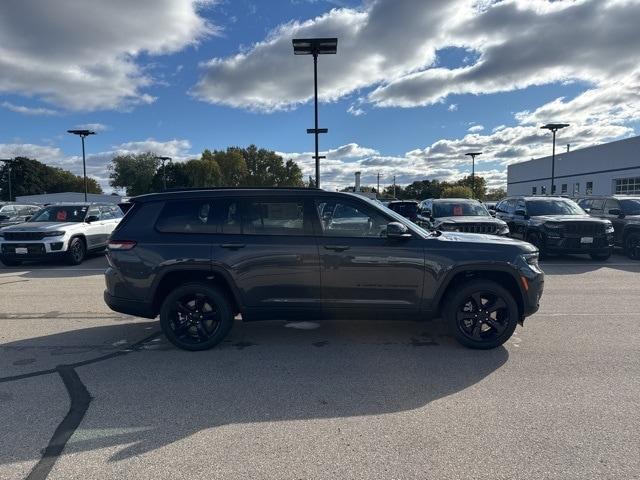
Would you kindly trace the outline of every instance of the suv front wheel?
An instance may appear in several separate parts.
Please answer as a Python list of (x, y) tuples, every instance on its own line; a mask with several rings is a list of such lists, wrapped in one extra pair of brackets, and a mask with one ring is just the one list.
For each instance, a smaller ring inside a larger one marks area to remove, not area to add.
[(67, 255), (66, 259), (68, 264), (73, 265), (77, 265), (81, 264), (84, 260), (86, 255), (86, 247), (85, 243), (83, 239), (78, 237), (74, 237), (70, 242), (68, 248)]
[(457, 288), (447, 300), (444, 312), (444, 317), (453, 335), (459, 343), (467, 347), (477, 349), (490, 349), (500, 346), (510, 338), (516, 327), (519, 315), (517, 304), (511, 293), (498, 284), (490, 280), (479, 279), (470, 281)]
[(167, 296), (162, 305), (160, 313), (160, 321), (161, 327), (168, 340), (179, 348), (194, 351), (210, 349), (223, 340), (227, 335), (233, 325), (234, 317), (231, 305), (226, 295), (218, 289), (205, 283), (188, 283), (175, 289)]

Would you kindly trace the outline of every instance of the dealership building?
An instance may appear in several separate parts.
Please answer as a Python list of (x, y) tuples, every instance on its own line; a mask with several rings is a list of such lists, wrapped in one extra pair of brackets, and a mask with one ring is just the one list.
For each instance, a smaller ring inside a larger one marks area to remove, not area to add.
[[(554, 178), (555, 193), (573, 196), (623, 194), (633, 194), (640, 195), (640, 135), (622, 140), (567, 152), (557, 147)], [(509, 195), (540, 195), (551, 194), (551, 181), (552, 157), (550, 156), (514, 164), (508, 166), (507, 189)]]

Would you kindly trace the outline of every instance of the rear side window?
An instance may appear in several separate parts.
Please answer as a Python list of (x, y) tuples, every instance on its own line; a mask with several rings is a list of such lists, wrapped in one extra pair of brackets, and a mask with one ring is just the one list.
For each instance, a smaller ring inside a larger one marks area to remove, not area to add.
[(156, 230), (165, 233), (184, 233), (201, 234), (224, 233), (241, 233), (241, 222), (238, 204), (235, 200), (225, 199), (187, 199), (167, 202), (161, 212), (156, 223)]
[(247, 234), (264, 235), (305, 235), (305, 219), (304, 202), (301, 200), (290, 200), (286, 199), (270, 201), (256, 200), (246, 200), (246, 208), (243, 218), (243, 233)]

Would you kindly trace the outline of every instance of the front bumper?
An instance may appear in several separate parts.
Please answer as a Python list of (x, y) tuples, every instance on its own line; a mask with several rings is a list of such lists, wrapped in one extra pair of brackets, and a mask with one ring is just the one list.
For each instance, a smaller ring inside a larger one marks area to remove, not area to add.
[(565, 236), (559, 237), (547, 236), (545, 240), (545, 251), (552, 253), (583, 254), (604, 254), (610, 251), (614, 245), (614, 239), (613, 234), (607, 234), (594, 237), (589, 237), (593, 239), (593, 243), (582, 243), (582, 236)]
[(13, 260), (40, 260), (63, 257), (66, 253), (66, 243), (56, 239), (56, 241), (35, 241), (31, 242), (13, 241), (8, 241), (0, 242), (0, 256)]

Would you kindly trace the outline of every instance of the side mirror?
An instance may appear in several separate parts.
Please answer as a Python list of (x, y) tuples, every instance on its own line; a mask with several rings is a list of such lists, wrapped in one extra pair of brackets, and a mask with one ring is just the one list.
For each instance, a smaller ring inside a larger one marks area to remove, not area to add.
[(583, 208), (584, 211), (589, 214), (591, 213), (591, 209), (589, 208)]
[(88, 216), (85, 221), (87, 222), (85, 223), (91, 223), (99, 220), (99, 217), (95, 215), (90, 215), (92, 216)]
[(408, 228), (403, 224), (399, 222), (391, 222), (387, 224), (386, 233), (387, 238), (400, 239), (406, 239), (411, 238), (411, 234)]
[(616, 208), (612, 209), (611, 209), (607, 212), (611, 215), (614, 215), (620, 217), (618, 218), (623, 218), (624, 216), (624, 215), (621, 210), (622, 209)]

